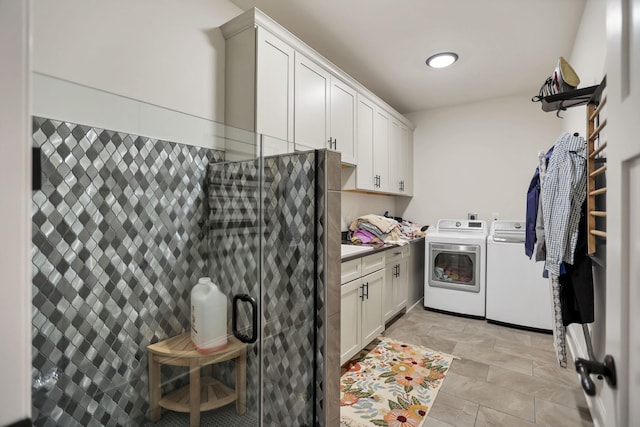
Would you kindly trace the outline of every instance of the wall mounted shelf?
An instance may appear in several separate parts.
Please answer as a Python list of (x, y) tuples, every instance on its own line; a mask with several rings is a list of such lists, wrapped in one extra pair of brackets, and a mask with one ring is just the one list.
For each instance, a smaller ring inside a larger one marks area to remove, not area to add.
[(596, 85), (584, 88), (583, 88), (548, 96), (541, 99), (542, 110), (546, 112), (555, 111), (562, 111), (575, 106), (586, 105), (592, 98), (594, 94), (601, 85)]

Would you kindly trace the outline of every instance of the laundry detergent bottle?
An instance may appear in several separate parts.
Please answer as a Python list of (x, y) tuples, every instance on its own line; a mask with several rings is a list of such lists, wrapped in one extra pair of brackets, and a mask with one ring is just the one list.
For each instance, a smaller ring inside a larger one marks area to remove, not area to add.
[(198, 352), (205, 354), (224, 349), (227, 345), (227, 298), (211, 280), (210, 278), (200, 278), (198, 282), (193, 288), (191, 292), (191, 338)]

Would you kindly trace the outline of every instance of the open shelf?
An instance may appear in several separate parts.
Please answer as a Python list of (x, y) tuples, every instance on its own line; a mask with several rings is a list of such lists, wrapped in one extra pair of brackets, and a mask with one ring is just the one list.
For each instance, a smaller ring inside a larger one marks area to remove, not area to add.
[[(233, 402), (237, 399), (236, 391), (210, 377), (202, 377), (200, 385), (200, 412), (215, 409)], [(190, 398), (189, 387), (188, 385), (162, 397), (159, 402), (160, 406), (173, 411), (180, 412), (190, 412)]]
[(600, 84), (557, 94), (548, 96), (541, 99), (542, 110), (546, 112), (555, 111), (562, 111), (572, 107), (590, 104), (599, 105), (603, 90), (606, 86), (606, 75)]
[(592, 97), (600, 85), (597, 85), (583, 88), (548, 96), (541, 99), (542, 110), (546, 112), (555, 111), (559, 111), (576, 106), (585, 105), (592, 99)]

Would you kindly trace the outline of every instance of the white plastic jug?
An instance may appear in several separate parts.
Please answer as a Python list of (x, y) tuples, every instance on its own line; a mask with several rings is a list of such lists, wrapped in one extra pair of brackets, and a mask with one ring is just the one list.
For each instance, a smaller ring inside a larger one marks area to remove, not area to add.
[(200, 278), (198, 282), (193, 288), (191, 292), (191, 338), (198, 352), (203, 353), (209, 353), (223, 349), (227, 346), (227, 298), (211, 280), (210, 278)]

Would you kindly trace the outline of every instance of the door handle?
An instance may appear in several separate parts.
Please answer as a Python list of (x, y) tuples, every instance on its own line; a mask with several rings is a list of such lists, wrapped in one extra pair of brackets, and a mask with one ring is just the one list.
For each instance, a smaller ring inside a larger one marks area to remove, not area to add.
[(600, 378), (604, 376), (607, 383), (610, 387), (615, 388), (617, 384), (617, 378), (614, 360), (611, 355), (606, 355), (603, 364), (597, 361), (578, 358), (575, 361), (576, 371), (580, 374), (582, 387), (586, 394), (593, 397), (596, 393), (596, 387), (589, 374), (597, 374)]
[[(246, 294), (240, 295), (238, 294), (233, 297), (232, 314), (232, 329), (234, 336), (244, 343), (253, 343), (257, 341), (258, 326), (257, 317), (258, 313), (256, 300), (251, 296)], [(248, 302), (251, 304), (252, 314), (252, 332), (251, 336), (246, 335), (237, 330), (238, 301), (239, 301)]]
[(365, 295), (363, 290), (363, 297), (366, 296), (367, 301), (368, 299), (369, 294), (368, 290), (368, 286), (369, 286), (368, 282), (362, 287), (366, 288), (366, 295)]

